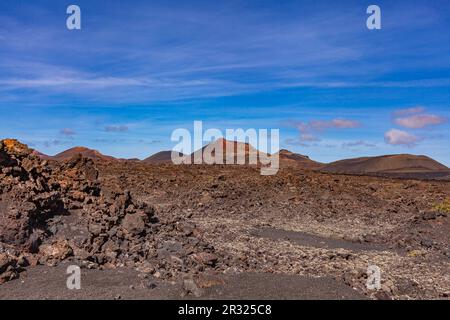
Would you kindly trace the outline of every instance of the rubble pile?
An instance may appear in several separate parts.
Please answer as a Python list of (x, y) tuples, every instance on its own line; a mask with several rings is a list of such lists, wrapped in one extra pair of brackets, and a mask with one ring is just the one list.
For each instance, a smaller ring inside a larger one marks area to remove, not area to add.
[(117, 186), (103, 186), (98, 176), (98, 172), (93, 161), (78, 155), (65, 162), (59, 163), (50, 163), (35, 156), (32, 150), (15, 140), (2, 140), (0, 147), (0, 283), (15, 278), (28, 265), (42, 264), (55, 265), (66, 259), (73, 259), (77, 264), (91, 268), (113, 268), (125, 266), (134, 267), (141, 271), (163, 278), (174, 278), (181, 275), (197, 273), (209, 268), (217, 267), (219, 257), (213, 247), (204, 242), (200, 231), (185, 218), (173, 216), (160, 220), (152, 206), (134, 200), (129, 192)]

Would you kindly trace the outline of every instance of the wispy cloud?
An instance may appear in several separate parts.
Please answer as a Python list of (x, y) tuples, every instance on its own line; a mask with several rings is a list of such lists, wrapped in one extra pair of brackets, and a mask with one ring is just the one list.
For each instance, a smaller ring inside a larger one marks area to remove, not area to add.
[(396, 117), (401, 116), (405, 116), (414, 114), (421, 113), (425, 111), (425, 108), (421, 106), (419, 106), (415, 107), (395, 110), (391, 113)]
[(62, 140), (54, 139), (51, 140), (43, 141), (42, 144), (44, 146), (47, 148), (49, 148), (53, 146), (60, 146), (65, 144), (68, 143)]
[(103, 129), (107, 132), (121, 132), (119, 133), (127, 132), (129, 130), (128, 126), (122, 125), (118, 126), (114, 126), (108, 125), (110, 126), (107, 126)]
[(311, 134), (313, 133), (322, 132), (331, 129), (345, 129), (356, 128), (361, 125), (359, 121), (352, 120), (340, 118), (329, 120), (312, 120), (307, 122), (295, 121), (291, 121), (290, 123), (299, 130), (300, 134), (300, 138), (304, 141), (315, 141), (316, 138)]
[(67, 128), (65, 128), (60, 130), (60, 134), (61, 134), (65, 136), (72, 136), (76, 135), (76, 133), (73, 129)]
[(429, 126), (433, 126), (445, 123), (447, 119), (443, 117), (431, 114), (421, 114), (417, 115), (413, 115), (408, 117), (399, 118), (395, 119), (395, 123), (400, 126), (411, 129), (417, 129), (424, 128)]
[[(193, 8), (182, 5), (168, 7), (164, 2), (154, 1), (150, 6), (142, 3), (132, 8), (128, 6), (126, 17), (111, 9), (98, 17), (101, 23), (91, 23), (89, 31), (82, 30), (83, 45), (79, 45), (63, 28), (54, 28), (54, 23), (57, 16), (51, 7), (26, 6), (28, 15), (40, 15), (45, 23), (23, 25), (20, 12), (5, 17), (0, 34), (3, 47), (0, 53), (0, 91), (14, 95), (21, 91), (17, 98), (21, 100), (34, 95), (42, 104), (46, 96), (51, 97), (65, 95), (95, 102), (116, 103), (167, 101), (195, 98), (220, 97), (287, 88), (332, 88), (442, 86), (449, 82), (449, 78), (407, 79), (393, 81), (389, 75), (395, 70), (410, 70), (411, 66), (420, 66), (435, 60), (418, 57), (419, 53), (430, 55), (434, 53), (423, 52), (424, 43), (439, 43), (435, 38), (414, 34), (421, 41), (408, 43), (409, 47), (405, 49), (394, 41), (382, 41), (382, 46), (367, 40), (367, 30), (360, 24), (365, 12), (358, 6), (349, 5), (337, 15), (334, 6), (324, 5), (320, 9), (302, 2), (270, 9), (251, 1), (245, 6), (232, 2), (223, 3), (212, 8), (201, 1)], [(418, 3), (416, 6), (389, 5), (391, 17), (388, 27), (395, 27), (389, 36), (398, 38), (400, 33), (434, 24), (441, 19), (439, 12)], [(409, 59), (403, 59), (401, 64), (393, 64), (404, 49), (409, 51)], [(296, 13), (309, 12), (299, 20)], [(406, 23), (414, 19), (415, 24)], [(241, 30), (237, 36), (235, 29)]]
[(342, 147), (345, 148), (363, 147), (375, 147), (376, 145), (376, 144), (368, 142), (361, 140), (357, 140), (359, 141), (346, 142), (342, 143)]
[[(285, 123), (289, 126), (295, 127), (299, 132), (298, 140), (302, 144), (321, 141), (320, 137), (317, 135), (331, 129), (350, 129), (359, 127), (362, 124), (358, 121), (340, 118), (330, 120), (311, 120), (306, 122), (300, 121), (288, 121)], [(287, 141), (291, 144), (296, 143), (291, 139)]]
[(407, 146), (411, 147), (416, 145), (416, 144), (420, 139), (414, 135), (409, 133), (408, 132), (396, 129), (391, 129), (385, 133), (385, 140), (388, 144), (396, 146)]

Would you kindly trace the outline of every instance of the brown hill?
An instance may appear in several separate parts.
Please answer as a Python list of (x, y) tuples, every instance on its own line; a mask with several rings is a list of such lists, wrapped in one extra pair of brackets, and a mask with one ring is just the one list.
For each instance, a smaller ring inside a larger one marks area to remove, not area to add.
[(69, 159), (76, 155), (80, 154), (84, 157), (89, 158), (95, 160), (106, 160), (108, 161), (117, 160), (117, 159), (111, 156), (104, 155), (98, 151), (84, 147), (76, 147), (69, 149), (58, 154), (50, 158), (52, 159), (60, 161)]
[[(248, 143), (227, 140), (223, 138), (220, 138), (196, 151), (190, 155), (192, 163), (194, 163), (194, 159), (199, 158), (204, 160), (206, 155), (210, 155), (215, 158), (216, 151), (222, 148), (222, 153), (223, 163), (225, 164), (227, 158), (232, 159), (231, 163), (236, 163), (238, 156), (243, 154), (246, 163), (248, 164), (251, 157), (255, 157), (257, 159), (258, 154), (258, 150), (256, 149)], [(229, 155), (227, 150), (233, 150)]]
[(307, 156), (295, 153), (285, 149), (279, 150), (280, 167), (291, 167), (307, 169), (321, 169), (325, 164), (318, 162), (312, 160)]
[(342, 160), (331, 163), (320, 169), (323, 171), (336, 173), (375, 174), (404, 174), (411, 173), (416, 174), (425, 173), (446, 173), (450, 172), (450, 169), (438, 162), (426, 156), (420, 155), (401, 154), (397, 155), (389, 155), (373, 157), (367, 157)]
[(36, 150), (33, 150), (32, 153), (33, 155), (37, 156), (42, 159), (45, 160), (52, 160), (53, 158), (53, 157), (40, 152)]
[[(172, 163), (172, 159), (171, 156), (173, 151), (161, 151), (143, 160), (144, 163), (154, 164), (171, 163)], [(183, 154), (182, 153), (178, 153), (178, 156), (183, 156)]]
[[(196, 151), (190, 156), (193, 163), (195, 155), (196, 156), (200, 157), (203, 152), (210, 153), (214, 156), (217, 149), (221, 145), (223, 152), (224, 164), (227, 156), (228, 156), (236, 161), (238, 155), (243, 153), (245, 158), (245, 163), (248, 164), (253, 155), (257, 160), (259, 155), (266, 155), (262, 152), (258, 153), (258, 150), (248, 143), (232, 141), (221, 138), (205, 146), (201, 149)], [(278, 152), (280, 164), (280, 167), (292, 167), (306, 169), (319, 169), (325, 165), (323, 164), (312, 160), (307, 156), (294, 153), (288, 150), (283, 149)], [(226, 155), (225, 153), (228, 148), (233, 151), (231, 155)]]

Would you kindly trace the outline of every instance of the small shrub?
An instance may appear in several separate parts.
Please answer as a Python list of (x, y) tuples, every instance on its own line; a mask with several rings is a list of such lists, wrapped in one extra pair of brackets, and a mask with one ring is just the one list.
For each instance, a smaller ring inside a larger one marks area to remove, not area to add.
[(442, 202), (443, 203), (436, 204), (433, 206), (433, 210), (436, 211), (441, 212), (450, 213), (450, 199), (447, 199)]

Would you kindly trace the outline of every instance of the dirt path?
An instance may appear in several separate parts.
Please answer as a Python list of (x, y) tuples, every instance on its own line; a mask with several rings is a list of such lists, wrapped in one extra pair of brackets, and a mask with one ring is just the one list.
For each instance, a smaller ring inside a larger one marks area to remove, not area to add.
[(144, 279), (140, 277), (136, 271), (128, 269), (100, 270), (94, 270), (82, 269), (81, 290), (69, 290), (66, 286), (67, 277), (66, 273), (67, 263), (55, 267), (39, 266), (28, 269), (27, 274), (18, 279), (0, 285), (0, 300), (17, 299), (136, 299), (272, 299), (365, 299), (365, 297), (349, 287), (329, 277), (317, 278), (291, 275), (250, 273), (231, 275), (219, 275), (221, 283), (200, 290), (201, 294), (196, 297), (192, 295), (181, 295), (184, 291), (182, 282), (169, 283), (161, 281), (152, 277)]
[(379, 244), (354, 242), (342, 239), (323, 237), (316, 235), (303, 232), (285, 230), (273, 228), (263, 228), (250, 232), (254, 236), (266, 238), (273, 240), (286, 240), (294, 243), (298, 245), (317, 248), (338, 249), (340, 248), (355, 251), (379, 251), (390, 250), (389, 247)]

